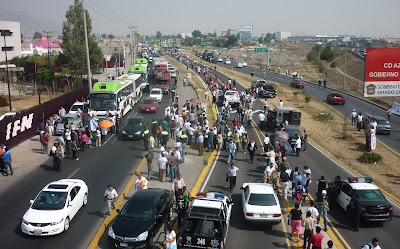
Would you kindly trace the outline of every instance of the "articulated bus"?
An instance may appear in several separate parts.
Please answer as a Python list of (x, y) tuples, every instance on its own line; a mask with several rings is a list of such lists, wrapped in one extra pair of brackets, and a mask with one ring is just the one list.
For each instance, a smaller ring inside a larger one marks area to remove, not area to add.
[(139, 87), (143, 89), (144, 88), (148, 85), (148, 70), (146, 65), (144, 64), (137, 64), (131, 67), (128, 74), (136, 74), (140, 75), (141, 86)]
[(119, 107), (122, 116), (126, 115), (132, 108), (136, 102), (138, 102), (141, 96), (141, 91), (140, 86), (141, 84), (140, 75), (136, 74), (132, 74), (130, 75), (125, 75), (118, 77), (115, 81), (107, 82), (98, 82), (93, 85), (92, 93), (89, 95), (90, 103), (90, 108), (97, 117), (104, 117), (108, 109), (114, 116)]

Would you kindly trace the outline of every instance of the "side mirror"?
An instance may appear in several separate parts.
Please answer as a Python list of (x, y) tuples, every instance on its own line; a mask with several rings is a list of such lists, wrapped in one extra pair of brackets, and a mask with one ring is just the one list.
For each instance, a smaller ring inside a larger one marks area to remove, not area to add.
[(34, 202), (34, 200), (30, 200), (30, 201), (31, 206)]
[(157, 219), (159, 219), (163, 218), (163, 215), (157, 215)]

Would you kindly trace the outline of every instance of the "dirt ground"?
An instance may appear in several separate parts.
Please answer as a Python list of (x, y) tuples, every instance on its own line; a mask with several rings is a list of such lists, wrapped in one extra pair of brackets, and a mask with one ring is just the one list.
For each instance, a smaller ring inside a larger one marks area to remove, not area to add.
[[(353, 169), (363, 175), (373, 177), (376, 184), (398, 198), (400, 198), (400, 194), (396, 189), (400, 183), (400, 169), (397, 165), (400, 158), (393, 153), (385, 149), (383, 145), (378, 142), (376, 152), (383, 156), (383, 160), (375, 164), (363, 164), (356, 159), (363, 153), (365, 146), (365, 136), (362, 131), (358, 132), (350, 122), (325, 103), (307, 94), (286, 86), (276, 83), (278, 94), (277, 98), (268, 99), (268, 102), (277, 107), (279, 99), (283, 99), (286, 106), (291, 106), (296, 108), (302, 112), (302, 121), (301, 130), (307, 129), (310, 138), (317, 141), (316, 143), (328, 151), (340, 160), (348, 165)], [(243, 85), (248, 87), (251, 83), (251, 76), (239, 72), (220, 67), (216, 67), (219, 71), (235, 79)], [(320, 113), (331, 113), (333, 117), (333, 121), (327, 122), (322, 122), (314, 120), (314, 116)], [(306, 104), (305, 100), (306, 95), (311, 97), (311, 102)], [(346, 129), (346, 139), (343, 139), (344, 132)], [(191, 57), (198, 60), (198, 58), (191, 54)], [(298, 92), (297, 97), (292, 93)], [(208, 63), (210, 66), (215, 64)]]

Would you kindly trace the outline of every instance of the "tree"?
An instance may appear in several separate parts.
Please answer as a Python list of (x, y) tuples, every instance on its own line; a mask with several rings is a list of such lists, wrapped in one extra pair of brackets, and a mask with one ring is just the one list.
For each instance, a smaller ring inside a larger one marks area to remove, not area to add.
[(112, 40), (113, 39), (116, 37), (112, 34), (109, 34), (108, 37), (108, 39)]
[(162, 33), (159, 31), (156, 32), (156, 37), (157, 39), (161, 39), (162, 37)]
[(103, 33), (101, 36), (103, 38), (107, 38), (107, 35)]
[(265, 37), (264, 38), (264, 42), (266, 43), (270, 43), (271, 41), (271, 40), (275, 39), (275, 34), (267, 33)]
[(236, 46), (238, 45), (239, 35), (235, 36), (231, 35), (232, 36), (229, 36), (227, 41), (225, 45), (227, 47), (232, 46)]
[(181, 33), (177, 34), (176, 38), (178, 39), (182, 39), (182, 35), (180, 34)]
[(192, 36), (195, 38), (199, 38), (202, 37), (201, 31), (199, 30), (195, 30), (192, 32)]
[[(62, 44), (63, 52), (66, 58), (67, 66), (78, 75), (87, 74), (86, 63), (86, 53), (84, 32), (83, 13), (83, 8), (81, 0), (74, 0), (74, 5), (70, 6), (65, 15), (66, 19), (63, 23), (63, 42)], [(102, 52), (93, 38), (89, 36), (88, 39), (89, 50), (90, 54), (89, 54), (92, 72), (97, 72), (99, 63), (102, 61), (103, 56)], [(92, 30), (92, 23), (88, 10), (85, 11), (86, 17), (87, 29), (87, 33), (90, 34)]]
[(92, 33), (91, 36), (94, 40), (96, 37), (95, 33)]
[(258, 40), (259, 44), (262, 44), (264, 41), (265, 40), (261, 37), (259, 37)]
[(33, 39), (41, 39), (42, 37), (42, 33), (41, 33), (37, 31), (34, 33)]
[(330, 46), (326, 46), (321, 53), (320, 58), (321, 60), (325, 60), (329, 62), (333, 61), (336, 56), (336, 53), (332, 50)]
[(50, 81), (54, 79), (54, 70), (53, 68), (45, 67), (41, 67), (37, 72), (37, 79), (40, 81)]

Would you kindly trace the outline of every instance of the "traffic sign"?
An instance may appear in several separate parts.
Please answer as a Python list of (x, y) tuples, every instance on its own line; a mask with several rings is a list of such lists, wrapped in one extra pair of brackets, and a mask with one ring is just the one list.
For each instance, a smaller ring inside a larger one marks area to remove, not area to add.
[(268, 48), (256, 48), (255, 47), (254, 52), (268, 52)]

